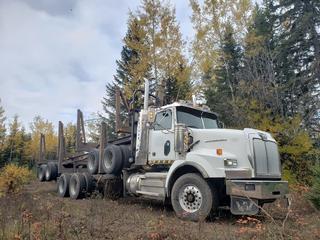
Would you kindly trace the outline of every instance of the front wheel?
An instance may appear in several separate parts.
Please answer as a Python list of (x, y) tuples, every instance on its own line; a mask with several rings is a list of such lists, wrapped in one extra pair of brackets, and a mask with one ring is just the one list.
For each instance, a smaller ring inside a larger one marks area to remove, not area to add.
[(171, 194), (171, 199), (172, 205), (178, 217), (187, 220), (195, 221), (199, 221), (203, 220), (208, 217), (211, 211), (216, 209), (218, 204), (216, 200), (215, 191), (212, 190), (207, 182), (199, 175), (194, 173), (190, 173), (180, 176), (176, 181), (173, 186)]

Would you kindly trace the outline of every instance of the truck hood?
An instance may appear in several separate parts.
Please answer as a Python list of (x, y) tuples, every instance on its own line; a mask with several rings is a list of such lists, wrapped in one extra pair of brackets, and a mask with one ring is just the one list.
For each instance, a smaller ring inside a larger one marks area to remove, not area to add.
[[(254, 129), (246, 128), (242, 130), (228, 129), (190, 129), (190, 130), (194, 143), (198, 141), (191, 150), (189, 158), (194, 154), (206, 156), (211, 156), (217, 167), (225, 168), (223, 164), (224, 159), (236, 159), (238, 164), (237, 169), (249, 169), (253, 172), (253, 176), (258, 176), (257, 171), (266, 171), (263, 175), (269, 177), (275, 175), (279, 178), (279, 169), (273, 170), (277, 172), (277, 174), (270, 174), (268, 171), (268, 159), (264, 159), (263, 156), (274, 156), (278, 155), (278, 151), (277, 147), (271, 149), (272, 154), (268, 153), (266, 147), (265, 153), (257, 152), (257, 145), (255, 150), (255, 142), (260, 141), (259, 146), (266, 143), (276, 145), (276, 141), (269, 133)], [(270, 159), (272, 166), (275, 161), (277, 166), (280, 164), (279, 159)], [(216, 150), (221, 148), (222, 154), (221, 154)]]

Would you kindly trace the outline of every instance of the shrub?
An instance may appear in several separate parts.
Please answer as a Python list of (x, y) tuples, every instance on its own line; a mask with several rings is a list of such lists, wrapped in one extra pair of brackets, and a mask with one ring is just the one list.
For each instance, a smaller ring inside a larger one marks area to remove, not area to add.
[(299, 185), (298, 184), (298, 183), (296, 175), (289, 170), (287, 169), (283, 169), (282, 174), (283, 181), (284, 180), (288, 181), (290, 187), (293, 186)]
[(313, 185), (309, 194), (308, 197), (313, 204), (317, 209), (320, 209), (320, 165), (319, 165), (315, 168), (314, 172)]
[(27, 168), (26, 167), (18, 166), (14, 164), (8, 164), (3, 168), (1, 169), (0, 176), (0, 196), (2, 196), (6, 194), (18, 192), (24, 184), (28, 183), (31, 179), (32, 175), (31, 171)]

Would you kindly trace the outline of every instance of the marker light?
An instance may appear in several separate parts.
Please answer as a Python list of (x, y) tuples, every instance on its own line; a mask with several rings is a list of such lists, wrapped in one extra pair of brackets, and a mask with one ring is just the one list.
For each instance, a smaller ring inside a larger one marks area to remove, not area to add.
[(223, 154), (223, 150), (221, 149), (216, 149), (216, 154), (220, 156)]

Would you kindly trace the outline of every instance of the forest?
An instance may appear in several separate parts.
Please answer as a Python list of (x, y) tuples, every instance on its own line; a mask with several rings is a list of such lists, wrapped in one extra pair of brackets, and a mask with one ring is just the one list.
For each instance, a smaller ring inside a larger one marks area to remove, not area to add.
[[(132, 98), (133, 91), (143, 87), (144, 79), (148, 79), (151, 84), (152, 92), (159, 97), (161, 104), (169, 104), (179, 99), (190, 100), (195, 94), (199, 102), (206, 104), (213, 111), (217, 113), (227, 128), (241, 129), (248, 127), (270, 132), (278, 142), (281, 156), (283, 176), (293, 184), (314, 185), (320, 193), (320, 183), (314, 183), (313, 176), (319, 174), (316, 170), (320, 163), (320, 2), (316, 0), (305, 1), (289, 0), (265, 0), (259, 3), (249, 0), (220, 1), (206, 0), (202, 1), (190, 0), (189, 5), (192, 10), (191, 20), (194, 35), (192, 39), (184, 39), (180, 29), (181, 24), (177, 20), (174, 4), (168, 1), (152, 0), (142, 0), (139, 8), (128, 13), (127, 19), (127, 32), (123, 39), (121, 58), (116, 61), (117, 69), (113, 76), (106, 76), (106, 91), (101, 103), (104, 112), (98, 116), (108, 124), (108, 138), (115, 138), (115, 89), (119, 87), (128, 101)], [(36, 115), (27, 132), (17, 114), (9, 124), (6, 120), (6, 111), (0, 103), (0, 168), (10, 163), (31, 167), (38, 158), (40, 132), (46, 135), (47, 151), (51, 158), (55, 158), (57, 141), (57, 134), (55, 124)], [(65, 129), (67, 150), (72, 154), (75, 146), (75, 126), (70, 122)], [(90, 135), (93, 139), (96, 134), (96, 123), (89, 124)], [(127, 115), (122, 105), (122, 122), (126, 120)]]

